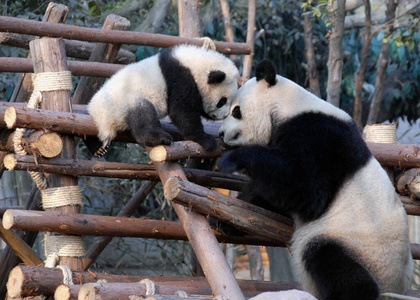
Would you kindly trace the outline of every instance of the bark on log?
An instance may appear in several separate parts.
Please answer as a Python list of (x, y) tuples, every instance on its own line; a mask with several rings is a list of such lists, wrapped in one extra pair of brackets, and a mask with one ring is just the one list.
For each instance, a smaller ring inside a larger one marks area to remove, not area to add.
[[(85, 76), (106, 77), (110, 77), (114, 74), (119, 70), (123, 68), (124, 66), (112, 64), (104, 63), (81, 61), (68, 61), (68, 67), (74, 76)], [(31, 59), (26, 58), (4, 57), (0, 57), (0, 72), (25, 73), (33, 73), (33, 67)]]
[(399, 193), (403, 195), (408, 195), (414, 198), (419, 199), (420, 197), (420, 169), (418, 168), (413, 168), (411, 169), (410, 169), (405, 172), (398, 178), (396, 186)]
[[(63, 39), (65, 46), (66, 56), (83, 60), (88, 60), (95, 46), (94, 43)], [(31, 35), (24, 35), (4, 32), (0, 32), (0, 44), (20, 48), (29, 49), (29, 42), (33, 40), (38, 37)], [(136, 56), (132, 52), (122, 49), (120, 49), (117, 54), (113, 63), (122, 64), (127, 64), (132, 63), (136, 61)]]
[[(72, 103), (79, 104), (86, 104), (103, 84), (105, 82), (105, 78), (95, 77), (96, 78), (82, 76), (80, 79), (76, 89), (73, 96)], [(122, 44), (115, 44), (99, 43), (95, 45), (95, 46), (89, 58), (89, 61), (94, 62), (98, 62), (113, 63), (118, 52)], [(130, 23), (127, 19), (116, 15), (111, 14), (107, 16), (102, 29), (107, 30), (121, 30), (125, 31), (129, 29)]]
[(219, 140), (218, 147), (215, 151), (209, 152), (196, 143), (191, 141), (175, 142), (173, 145), (169, 146), (160, 145), (152, 148), (149, 152), (149, 156), (152, 161), (155, 162), (171, 161), (176, 160), (188, 158), (210, 158), (219, 157), (227, 149), (221, 140)]
[[(30, 41), (30, 47), (35, 73), (50, 72), (59, 72), (68, 71), (67, 66), (67, 58), (65, 54), (64, 44), (61, 39), (42, 38)], [(52, 91), (41, 91), (43, 101), (41, 103), (42, 109), (47, 109), (57, 111), (71, 111), (71, 91), (67, 90), (56, 90)], [(56, 174), (50, 174), (47, 179), (49, 188), (72, 186), (78, 186), (78, 180), (76, 177)], [(68, 159), (75, 158), (75, 145), (73, 136), (63, 136), (63, 149), (59, 157)], [(58, 263), (64, 265), (76, 270), (80, 270), (83, 266), (81, 257), (67, 257), (61, 256)], [(50, 209), (57, 210), (66, 213), (80, 213), (80, 205), (69, 205)], [(58, 25), (63, 24), (52, 24), (43, 22), (43, 24)]]
[(293, 232), (293, 224), (291, 220), (241, 200), (230, 197), (207, 189), (184, 180), (172, 176), (164, 185), (165, 197), (170, 200), (185, 206), (190, 207), (199, 212), (204, 214), (208, 214), (243, 231), (285, 243), (289, 243)]
[[(22, 156), (10, 154), (5, 158), (7, 169), (12, 170), (33, 171), (60, 174), (66, 174), (72, 176), (89, 176), (128, 179), (158, 181), (159, 179), (156, 169), (153, 165), (143, 164), (113, 163), (115, 162), (78, 160), (56, 158), (48, 159), (38, 158), (37, 160), (32, 156)], [(202, 186), (217, 187), (235, 190), (239, 190), (250, 181), (246, 177), (237, 175), (211, 171), (185, 168), (183, 170), (188, 179)]]
[[(62, 284), (63, 278), (62, 270), (55, 268), (46, 268), (22, 265), (19, 265), (13, 269), (9, 277), (8, 286), (9, 295), (13, 297), (22, 297), (32, 295), (53, 295), (57, 287)], [(161, 285), (166, 285), (179, 286), (179, 290), (185, 287), (210, 288), (207, 280), (203, 277), (181, 277), (159, 276), (143, 276), (121, 275), (113, 275), (104, 273), (82, 272), (73, 270), (73, 282), (77, 284), (91, 283), (100, 280), (105, 280), (108, 282), (133, 283), (137, 283), (143, 279), (147, 278)], [(297, 284), (292, 284), (277, 282), (242, 280), (238, 280), (239, 287), (245, 291), (256, 291), (260, 292), (267, 291), (272, 291), (298, 288)]]
[(402, 168), (409, 168), (420, 167), (420, 145), (396, 144), (367, 143), (370, 150), (376, 159), (384, 166), (394, 166)]
[[(178, 44), (191, 44), (199, 46), (203, 46), (203, 41), (196, 39), (178, 37), (160, 34), (156, 34), (137, 32), (128, 32), (117, 30), (110, 31), (101, 29), (85, 28), (71, 25), (59, 24), (42, 23), (34, 21), (10, 17), (0, 16), (0, 32), (10, 32), (35, 35), (78, 40), (94, 42), (98, 42), (120, 44), (141, 45), (145, 46), (160, 47), (166, 48)], [(251, 47), (244, 43), (232, 43), (215, 41), (216, 51), (227, 54), (249, 54), (251, 51)]]

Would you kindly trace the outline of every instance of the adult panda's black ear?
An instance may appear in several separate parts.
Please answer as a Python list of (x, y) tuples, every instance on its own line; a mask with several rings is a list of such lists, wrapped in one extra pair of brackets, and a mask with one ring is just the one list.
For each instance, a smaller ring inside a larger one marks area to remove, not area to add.
[(257, 82), (258, 81), (265, 79), (269, 85), (269, 87), (270, 87), (276, 84), (276, 69), (274, 64), (272, 61), (265, 59), (260, 62), (256, 67), (255, 74)]
[(226, 75), (223, 71), (219, 71), (219, 70), (217, 71), (211, 71), (208, 76), (208, 84), (215, 84), (220, 83), (224, 81), (226, 77)]

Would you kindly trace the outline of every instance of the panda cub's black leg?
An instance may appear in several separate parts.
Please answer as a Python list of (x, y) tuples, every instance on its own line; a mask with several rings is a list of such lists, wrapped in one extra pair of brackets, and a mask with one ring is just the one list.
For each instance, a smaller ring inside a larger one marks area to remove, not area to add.
[(317, 237), (307, 244), (302, 258), (306, 269), (314, 280), (324, 300), (352, 300), (356, 299), (361, 300), (375, 300), (379, 298), (379, 288), (375, 280), (366, 268), (359, 262), (355, 258), (350, 249), (348, 249), (338, 241), (334, 241), (326, 237)]
[(164, 131), (161, 126), (156, 110), (153, 104), (146, 100), (141, 100), (137, 106), (129, 111), (126, 117), (126, 121), (129, 126), (131, 133), (138, 143), (144, 145), (152, 147), (161, 144), (166, 145), (170, 145), (173, 141), (171, 135)]

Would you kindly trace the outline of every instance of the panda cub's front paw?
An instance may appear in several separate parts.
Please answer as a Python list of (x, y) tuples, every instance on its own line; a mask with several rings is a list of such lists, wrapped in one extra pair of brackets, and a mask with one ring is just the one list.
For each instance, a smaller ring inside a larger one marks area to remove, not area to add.
[(162, 130), (156, 131), (158, 130), (154, 131), (153, 131), (146, 135), (144, 144), (147, 146), (152, 147), (160, 145), (170, 145), (173, 141), (171, 135)]
[(194, 137), (192, 140), (196, 142), (202, 146), (206, 151), (211, 152), (217, 149), (217, 141), (212, 136), (207, 134), (205, 134)]
[(220, 171), (227, 172), (241, 171), (244, 167), (239, 158), (237, 154), (237, 151), (233, 150), (226, 152), (225, 154), (220, 157), (217, 163), (217, 167)]

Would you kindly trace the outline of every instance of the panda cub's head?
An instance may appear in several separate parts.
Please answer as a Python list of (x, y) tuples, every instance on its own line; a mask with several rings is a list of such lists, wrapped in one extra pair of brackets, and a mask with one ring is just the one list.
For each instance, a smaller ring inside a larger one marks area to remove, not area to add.
[(255, 77), (247, 81), (238, 91), (231, 105), (229, 116), (223, 122), (219, 130), (219, 134), (227, 144), (233, 146), (254, 145), (267, 146), (270, 142), (271, 135), (274, 130), (288, 120), (301, 114), (307, 112), (319, 112), (330, 115), (342, 120), (352, 120), (348, 114), (316, 96), (290, 80), (281, 76), (276, 74), (276, 69), (273, 63), (269, 60), (263, 60), (256, 66)]
[(173, 48), (173, 54), (175, 58), (188, 68), (192, 75), (202, 98), (203, 111), (203, 115), (210, 119), (217, 120), (224, 119), (229, 113), (230, 105), (238, 89), (238, 84), (239, 72), (237, 67), (234, 62), (222, 54), (212, 50), (208, 50), (201, 47), (190, 45), (180, 45)]

